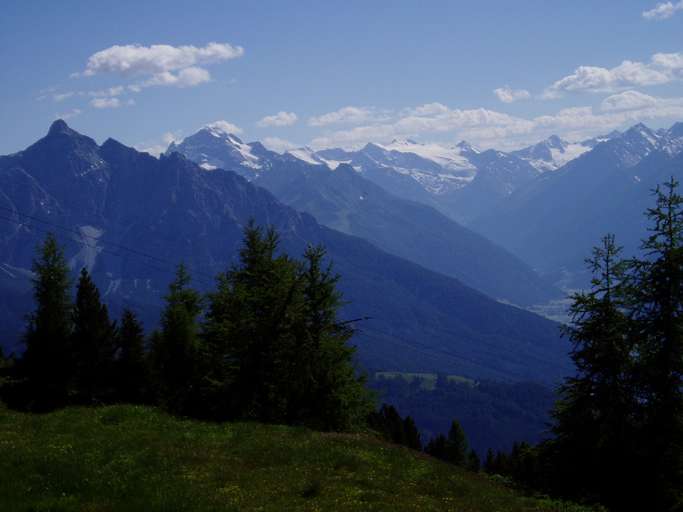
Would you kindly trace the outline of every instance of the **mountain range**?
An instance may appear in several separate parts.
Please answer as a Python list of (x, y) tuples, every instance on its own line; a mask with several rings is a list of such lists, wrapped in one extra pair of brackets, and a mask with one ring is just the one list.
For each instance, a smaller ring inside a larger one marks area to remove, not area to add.
[[(398, 224), (409, 225), (404, 216), (395, 215), (392, 223), (375, 212), (362, 215), (359, 201), (371, 181), (395, 200), (411, 201), (429, 207), (429, 219), (420, 219), (420, 226), (439, 226), (431, 235), (467, 247), (465, 231), (486, 237), (497, 249), (504, 248), (555, 285), (566, 287), (584, 286), (587, 282), (583, 259), (604, 234), (614, 231), (629, 255), (636, 251), (646, 223), (643, 213), (651, 203), (651, 190), (669, 177), (681, 175), (680, 159), (683, 124), (679, 122), (668, 129), (652, 130), (642, 124), (583, 141), (569, 142), (556, 136), (516, 151), (479, 150), (464, 142), (449, 146), (397, 140), (383, 145), (370, 143), (355, 151), (334, 148), (317, 151), (306, 148), (291, 150), (275, 158), (259, 143), (246, 144), (262, 168), (253, 173), (250, 162), (240, 152), (221, 153), (208, 146), (193, 154), (191, 143), (200, 133), (171, 148), (169, 152), (178, 150), (203, 165), (210, 155), (214, 166), (241, 170), (244, 175), (270, 189), (282, 200), (315, 216), (327, 225), (365, 238), (383, 248), (434, 270), (454, 276), (497, 299), (524, 305), (544, 300), (554, 294), (546, 287), (540, 295), (529, 294), (520, 287), (517, 294), (471, 277), (481, 275), (481, 267), (473, 271), (459, 259), (453, 268), (433, 259), (439, 245), (423, 242), (417, 246), (425, 250), (408, 250), (412, 241), (397, 235), (387, 236), (395, 245), (388, 244), (380, 232)], [(276, 169), (295, 161), (306, 165), (307, 179), (296, 178), (297, 188), (268, 170), (279, 157)], [(509, 283), (520, 283), (508, 265), (486, 265), (489, 277), (500, 284), (503, 274)], [(437, 211), (458, 225), (459, 234), (450, 237), (443, 233), (454, 233), (437, 220)], [(346, 164), (363, 180), (355, 180), (359, 187), (352, 192)], [(214, 132), (211, 138), (214, 145), (225, 145), (226, 134)], [(363, 228), (348, 221), (348, 210), (363, 218)], [(472, 254), (491, 254), (490, 248), (466, 251), (469, 262)], [(406, 202), (400, 203), (399, 212), (411, 211)], [(390, 212), (391, 208), (383, 204), (378, 210)]]
[(459, 224), (431, 206), (393, 195), (348, 163), (327, 159), (299, 150), (281, 155), (268, 150), (259, 143), (244, 144), (237, 136), (208, 126), (178, 144), (172, 144), (166, 154), (181, 153), (211, 173), (220, 168), (237, 171), (255, 184), (269, 190), (282, 202), (300, 211), (310, 213), (322, 224), (339, 231), (366, 239), (385, 251), (400, 256), (430, 269), (456, 278), (468, 285), (496, 299), (524, 306), (542, 303), (560, 296), (561, 292), (544, 281), (523, 262), (502, 248)]
[(636, 253), (648, 225), (644, 212), (653, 205), (652, 190), (672, 176), (680, 178), (683, 173), (683, 123), (677, 123), (667, 130), (653, 131), (641, 123), (596, 144), (593, 148), (552, 173), (546, 173), (528, 186), (513, 193), (496, 208), (476, 220), (471, 227), (499, 243), (545, 274), (555, 275), (555, 280), (564, 277), (570, 286), (585, 286), (589, 280), (585, 274), (583, 261), (604, 234), (614, 233), (619, 245), (624, 246), (626, 256)]
[[(109, 139), (99, 146), (93, 139), (75, 132), (61, 120), (53, 123), (46, 136), (21, 152), (0, 157), (0, 264), (1, 286), (0, 334), (5, 345), (16, 345), (25, 313), (30, 310), (30, 266), (36, 247), (48, 231), (56, 232), (74, 271), (87, 266), (115, 314), (128, 305), (140, 311), (148, 329), (155, 327), (162, 299), (176, 263), (185, 262), (192, 271), (198, 289), (211, 289), (213, 276), (235, 262), (244, 227), (252, 218), (260, 225), (273, 225), (280, 232), (283, 251), (299, 256), (309, 244), (324, 244), (341, 277), (340, 286), (348, 303), (343, 313), (346, 319), (366, 317), (356, 338), (361, 362), (366, 368), (418, 371), (426, 369), (475, 377), (513, 380), (530, 379), (554, 382), (569, 370), (566, 342), (559, 339), (557, 324), (518, 308), (503, 304), (450, 277), (435, 272), (384, 251), (369, 242), (319, 224), (314, 217), (283, 204), (267, 191), (229, 170), (209, 170), (175, 152), (156, 158)], [(240, 148), (245, 152), (241, 174), (259, 174), (266, 170), (256, 159), (265, 148), (258, 144)]]

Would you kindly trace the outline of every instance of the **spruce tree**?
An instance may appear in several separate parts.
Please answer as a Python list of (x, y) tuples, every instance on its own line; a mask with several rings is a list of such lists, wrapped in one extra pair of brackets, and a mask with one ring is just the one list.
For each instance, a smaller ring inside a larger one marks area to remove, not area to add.
[(206, 400), (213, 409), (212, 415), (218, 418), (241, 417), (272, 421), (287, 422), (290, 394), (299, 388), (294, 381), (288, 390), (288, 377), (296, 376), (295, 368), (302, 362), (296, 360), (293, 353), (295, 342), (292, 325), (301, 307), (301, 289), (297, 274), (297, 263), (286, 256), (277, 254), (278, 236), (274, 229), (263, 230), (251, 223), (245, 228), (243, 245), (238, 263), (217, 277), (217, 290), (209, 296), (209, 306), (203, 330), (206, 347), (207, 374), (204, 380)]
[(453, 421), (449, 430), (446, 445), (446, 451), (445, 456), (448, 461), (456, 465), (465, 466), (467, 459), (468, 449), (468, 445), (465, 433), (458, 421), (454, 420)]
[(647, 215), (651, 222), (650, 234), (641, 245), (646, 257), (636, 263), (632, 293), (634, 297), (634, 316), (638, 332), (639, 378), (642, 394), (639, 401), (644, 404), (644, 428), (639, 443), (644, 460), (642, 466), (647, 468), (642, 477), (657, 498), (657, 506), (663, 508), (683, 504), (683, 401), (683, 323), (681, 317), (683, 310), (683, 199), (678, 192), (678, 182), (672, 177), (671, 180), (655, 190), (656, 206), (647, 210)]
[[(365, 378), (358, 375), (353, 363), (355, 348), (349, 344), (354, 332), (349, 322), (342, 322), (338, 315), (343, 304), (341, 294), (337, 288), (340, 276), (334, 273), (330, 263), (324, 268), (326, 253), (325, 248), (309, 246), (304, 255), (304, 264), (301, 277), (303, 285), (303, 327), (298, 329), (300, 333), (296, 356), (306, 363), (300, 370), (302, 379), (297, 379), (306, 391), (304, 395), (307, 403), (316, 405), (317, 410), (315, 415), (320, 428), (342, 430), (360, 425), (372, 408), (372, 398), (365, 386)], [(412, 419), (406, 418), (408, 430), (409, 446), (421, 449), (419, 435)]]
[(99, 292), (87, 270), (83, 267), (78, 281), (76, 299), (72, 313), (73, 330), (71, 338), (71, 356), (73, 360), (71, 392), (73, 402), (84, 404), (110, 402), (114, 395), (113, 370), (116, 328), (109, 316), (107, 306), (101, 302)]
[(19, 362), (18, 372), (22, 383), (13, 390), (12, 402), (17, 406), (39, 411), (44, 411), (63, 406), (67, 403), (68, 387), (72, 370), (70, 339), (71, 331), (71, 303), (69, 295), (69, 272), (62, 249), (58, 244), (54, 236), (49, 234), (39, 249), (39, 254), (33, 263), (32, 269), (35, 276), (33, 281), (36, 310), (28, 317), (28, 326), (23, 338), (25, 350)]
[(403, 422), (403, 427), (405, 439), (405, 445), (410, 448), (417, 451), (422, 451), (422, 443), (420, 438), (420, 434), (414, 421), (411, 416), (407, 416)]
[(183, 414), (197, 414), (199, 385), (198, 380), (199, 338), (198, 318), (202, 310), (202, 302), (200, 294), (190, 287), (191, 278), (185, 266), (181, 264), (177, 269), (175, 278), (169, 287), (169, 291), (165, 298), (166, 305), (162, 314), (160, 333), (154, 338), (152, 359), (155, 373), (158, 398), (161, 404), (173, 412)]
[(614, 236), (608, 235), (603, 238), (601, 246), (595, 248), (587, 263), (593, 275), (591, 290), (574, 294), (570, 312), (572, 323), (562, 330), (573, 344), (571, 356), (576, 368), (576, 375), (567, 379), (560, 389), (560, 398), (553, 412), (555, 441), (553, 446), (557, 459), (554, 465), (558, 472), (555, 479), (561, 493), (570, 496), (578, 496), (607, 502), (620, 491), (611, 487), (614, 481), (620, 486), (630, 478), (629, 472), (632, 466), (634, 396), (632, 375), (633, 365), (632, 357), (633, 346), (629, 320), (625, 312), (628, 299), (624, 285), (627, 266), (620, 258), (621, 248), (616, 245)]
[(427, 444), (425, 448), (425, 453), (433, 457), (446, 461), (447, 460), (447, 438), (442, 434), (438, 434), (437, 436), (431, 439)]
[(479, 457), (476, 451), (473, 449), (468, 452), (467, 461), (466, 465), (467, 469), (473, 472), (479, 472), (481, 468), (481, 462)]
[(144, 329), (134, 312), (129, 309), (125, 309), (122, 314), (117, 336), (117, 355), (115, 365), (115, 381), (117, 388), (117, 396), (118, 400), (129, 403), (143, 403), (148, 399), (149, 389), (149, 377), (148, 366), (146, 362), (144, 346), (145, 340)]
[(495, 455), (492, 448), (488, 448), (484, 462), (484, 469), (487, 473), (492, 474), (496, 473)]

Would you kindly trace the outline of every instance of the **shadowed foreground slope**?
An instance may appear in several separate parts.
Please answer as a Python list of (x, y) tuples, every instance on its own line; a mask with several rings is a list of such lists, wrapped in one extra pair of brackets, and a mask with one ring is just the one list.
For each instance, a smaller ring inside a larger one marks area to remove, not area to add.
[(400, 447), (385, 444), (367, 435), (319, 433), (300, 428), (244, 423), (216, 425), (175, 419), (151, 408), (125, 406), (68, 409), (46, 415), (20, 414), (0, 407), (0, 510), (25, 511), (106, 511), (317, 510), (371, 510), (560, 511), (581, 512), (582, 508), (522, 497), (481, 475), (476, 475)]

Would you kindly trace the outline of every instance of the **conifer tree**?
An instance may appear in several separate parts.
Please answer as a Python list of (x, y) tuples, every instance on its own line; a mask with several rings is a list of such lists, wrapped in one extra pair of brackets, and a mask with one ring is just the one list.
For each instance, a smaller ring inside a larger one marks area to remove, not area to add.
[(484, 469), (487, 473), (492, 474), (496, 473), (495, 456), (494, 452), (492, 448), (488, 448), (484, 462)]
[(70, 344), (71, 326), (71, 303), (69, 295), (69, 272), (62, 249), (58, 244), (54, 236), (49, 234), (39, 249), (39, 256), (33, 261), (35, 311), (29, 316), (27, 329), (23, 337), (25, 351), (19, 363), (18, 373), (23, 382), (12, 391), (14, 405), (40, 411), (50, 410), (66, 404), (72, 367)]
[(190, 287), (191, 278), (185, 266), (181, 264), (177, 269), (175, 278), (169, 287), (169, 291), (165, 298), (166, 303), (162, 316), (160, 333), (153, 338), (152, 357), (158, 387), (157, 391), (160, 402), (171, 411), (184, 414), (197, 414), (198, 379), (199, 337), (198, 318), (202, 310), (202, 303), (200, 294)]
[(347, 343), (353, 332), (349, 325), (338, 320), (338, 311), (342, 304), (337, 287), (338, 277), (322, 265), (326, 253), (320, 248), (308, 248), (301, 263), (278, 252), (278, 236), (274, 229), (264, 230), (250, 223), (245, 229), (243, 246), (238, 263), (217, 277), (217, 291), (209, 295), (209, 307), (203, 328), (205, 372), (202, 380), (204, 399), (214, 418), (245, 417), (275, 422), (304, 423), (317, 428), (344, 430), (363, 423), (372, 406), (362, 380), (356, 374), (353, 364), (354, 349)]
[(145, 358), (144, 344), (145, 340), (144, 329), (134, 312), (129, 309), (125, 309), (122, 314), (117, 339), (117, 354), (115, 366), (115, 380), (117, 387), (117, 398), (123, 402), (132, 403), (142, 403), (147, 400), (149, 391), (149, 381), (148, 368)]
[[(340, 321), (339, 310), (343, 304), (341, 294), (337, 288), (339, 276), (332, 271), (331, 265), (322, 266), (327, 253), (324, 248), (309, 246), (304, 255), (304, 264), (301, 277), (303, 285), (303, 326), (299, 330), (299, 343), (296, 356), (306, 363), (299, 371), (304, 378), (296, 379), (304, 386), (306, 403), (316, 404), (319, 427), (326, 429), (344, 430), (360, 425), (372, 408), (372, 399), (365, 386), (365, 378), (358, 375), (353, 363), (355, 348), (349, 344), (354, 332), (349, 323)], [(407, 418), (404, 427), (408, 445), (421, 450), (419, 434), (411, 418)]]
[(453, 421), (449, 430), (446, 445), (446, 460), (456, 465), (465, 466), (467, 459), (468, 449), (468, 445), (465, 433), (458, 421), (454, 420)]
[(683, 508), (683, 416), (683, 281), (683, 198), (678, 192), (678, 182), (672, 177), (671, 180), (655, 190), (656, 206), (647, 210), (647, 215), (651, 222), (650, 234), (644, 241), (642, 247), (646, 257), (636, 262), (632, 293), (634, 297), (634, 316), (638, 332), (639, 378), (642, 394), (640, 400), (644, 405), (644, 428), (639, 444), (643, 449), (641, 453), (645, 460), (642, 465), (647, 468), (642, 476), (659, 500), (657, 507), (670, 507), (677, 502)]
[(592, 257), (586, 260), (593, 275), (591, 291), (574, 294), (570, 313), (573, 322), (563, 330), (573, 344), (571, 356), (577, 371), (575, 376), (568, 378), (560, 389), (560, 398), (553, 412), (555, 441), (552, 447), (557, 459), (554, 466), (558, 472), (554, 479), (561, 493), (571, 496), (580, 496), (603, 501), (614, 495), (617, 490), (610, 487), (616, 481), (620, 487), (630, 478), (628, 468), (632, 468), (634, 393), (632, 374), (633, 368), (632, 353), (633, 345), (628, 318), (624, 311), (628, 301), (624, 286), (626, 265), (619, 257), (621, 248), (616, 245), (614, 236), (608, 235), (602, 239), (602, 245), (593, 249)]
[(403, 422), (403, 427), (405, 439), (405, 445), (410, 448), (417, 451), (422, 451), (422, 443), (420, 438), (420, 434), (414, 421), (411, 416), (407, 416)]
[(214, 409), (212, 415), (219, 418), (234, 417), (245, 417), (271, 421), (287, 422), (288, 406), (286, 382), (288, 376), (294, 376), (293, 365), (297, 364), (292, 353), (295, 342), (292, 324), (297, 315), (295, 311), (301, 307), (301, 290), (297, 276), (297, 263), (284, 255), (277, 255), (278, 237), (274, 229), (265, 231), (251, 223), (245, 228), (244, 241), (238, 264), (217, 277), (217, 291), (209, 295), (209, 306), (203, 331), (206, 347), (208, 369), (205, 382), (208, 401)]
[(394, 406), (386, 404), (382, 404), (379, 411), (373, 412), (368, 415), (368, 426), (372, 429), (378, 432), (386, 439), (396, 444), (405, 445), (406, 441), (404, 426), (404, 422), (400, 415)]
[(73, 362), (71, 392), (73, 396), (71, 401), (84, 404), (110, 402), (114, 395), (113, 369), (116, 331), (114, 323), (109, 318), (107, 306), (101, 302), (99, 292), (87, 270), (83, 267), (78, 281), (76, 299), (72, 313), (73, 330), (71, 338), (71, 355)]
[(476, 451), (473, 449), (468, 452), (467, 461), (466, 465), (467, 469), (473, 472), (479, 472), (481, 468), (481, 462), (479, 457)]
[(447, 438), (442, 434), (438, 434), (437, 436), (431, 439), (427, 444), (425, 448), (425, 453), (441, 460), (447, 460)]

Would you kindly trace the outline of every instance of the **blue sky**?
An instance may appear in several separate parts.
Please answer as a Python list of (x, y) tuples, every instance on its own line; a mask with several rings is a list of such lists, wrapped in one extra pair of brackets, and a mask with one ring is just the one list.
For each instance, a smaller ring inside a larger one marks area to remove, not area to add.
[(211, 2), (98, 2), (5, 0), (0, 19), (0, 117), (0, 155), (20, 150), (43, 135), (54, 118), (65, 117), (71, 126), (101, 142), (109, 136), (140, 148), (159, 149), (171, 139), (191, 134), (205, 124), (223, 119), (247, 140), (266, 140), (273, 148), (284, 149), (289, 145), (348, 146), (407, 137), (423, 141), (455, 142), (463, 138), (483, 147), (514, 148), (555, 133), (574, 140), (642, 121), (656, 128), (683, 119), (683, 0), (672, 1), (478, 2), (360, 2)]

